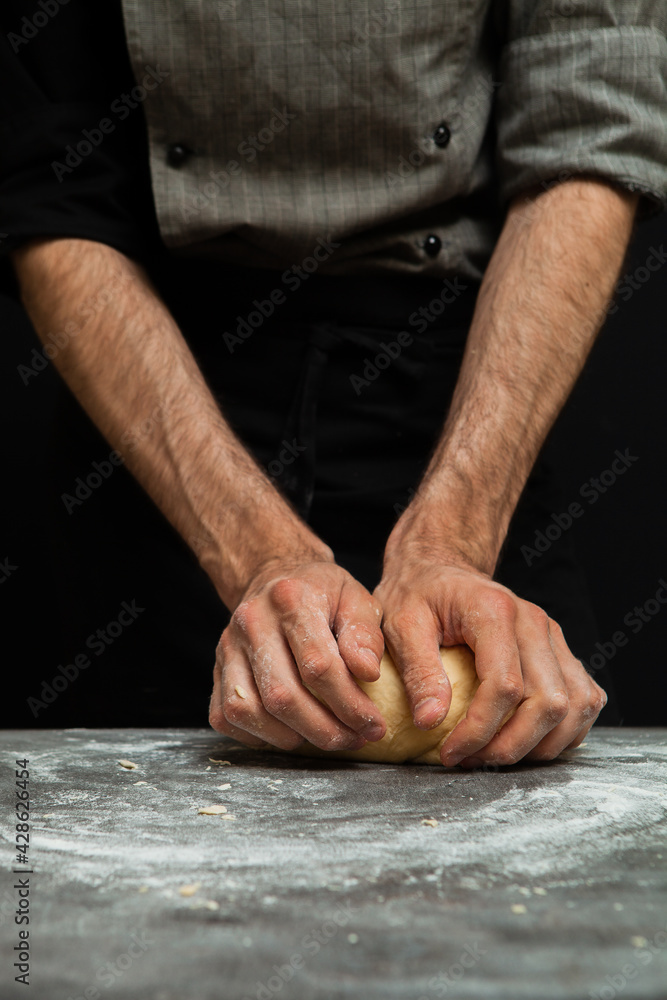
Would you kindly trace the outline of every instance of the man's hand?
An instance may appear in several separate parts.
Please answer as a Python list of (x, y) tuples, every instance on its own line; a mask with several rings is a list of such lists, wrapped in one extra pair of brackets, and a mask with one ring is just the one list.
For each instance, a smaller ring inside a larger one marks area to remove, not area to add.
[[(386, 547), (383, 579), (376, 592), (385, 609), (384, 631), (389, 650), (403, 676), (418, 724), (428, 727), (443, 719), (451, 696), (438, 654), (438, 646), (465, 643), (474, 650), (481, 683), (466, 720), (454, 730), (443, 748), (443, 763), (475, 765), (475, 760), (506, 764), (523, 758), (548, 759), (581, 741), (607, 699), (569, 650), (559, 626), (540, 609), (491, 580), (515, 507), (546, 437), (581, 370), (606, 313), (632, 228), (638, 197), (591, 178), (573, 178), (536, 194), (528, 193), (513, 201), (480, 289), (457, 383), (442, 433), (416, 495), (392, 531)], [(514, 707), (518, 711), (495, 736), (504, 718)]]
[[(379, 662), (384, 649), (379, 602), (345, 570), (330, 561), (316, 561), (290, 566), (284, 563), (272, 564), (255, 577), (234, 611), (229, 626), (224, 630), (217, 652), (209, 719), (213, 728), (250, 746), (263, 746), (265, 742), (292, 751), (305, 739), (323, 750), (358, 749), (368, 740), (381, 740), (386, 728), (380, 712), (354, 680), (374, 681), (380, 676)], [(331, 707), (330, 711), (307, 687)]]
[[(606, 695), (569, 651), (560, 626), (536, 605), (522, 599), (472, 566), (467, 566), (456, 554), (432, 554), (386, 561), (383, 579), (375, 593), (384, 606), (384, 633), (390, 653), (404, 682), (416, 725), (428, 730), (443, 721), (450, 704), (452, 692), (438, 653), (439, 647), (465, 643), (473, 650), (480, 684), (467, 715), (442, 746), (441, 759), (446, 766), (476, 767), (484, 764), (507, 765), (522, 759), (547, 760), (582, 741), (606, 702)], [(503, 720), (514, 708), (516, 714), (502, 727)]]

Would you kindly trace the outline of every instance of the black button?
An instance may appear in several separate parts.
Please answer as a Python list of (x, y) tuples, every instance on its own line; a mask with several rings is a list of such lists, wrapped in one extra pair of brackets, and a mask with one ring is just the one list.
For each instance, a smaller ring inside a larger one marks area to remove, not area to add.
[(183, 165), (189, 158), (192, 154), (192, 152), (187, 146), (182, 143), (175, 143), (168, 146), (167, 159), (170, 166), (178, 168)]
[(436, 234), (429, 234), (426, 238), (424, 244), (424, 249), (428, 256), (434, 257), (438, 255), (442, 247), (442, 241)]
[(451, 131), (445, 122), (442, 122), (436, 129), (433, 134), (433, 139), (436, 145), (441, 148), (445, 148), (449, 144), (451, 137)]

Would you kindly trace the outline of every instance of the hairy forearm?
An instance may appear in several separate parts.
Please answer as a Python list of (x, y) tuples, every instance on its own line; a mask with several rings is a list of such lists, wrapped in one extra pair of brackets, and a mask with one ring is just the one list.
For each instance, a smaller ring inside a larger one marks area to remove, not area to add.
[(388, 558), (395, 552), (405, 553), (406, 544), (427, 549), (439, 544), (488, 574), (493, 572), (514, 510), (543, 442), (576, 381), (600, 327), (623, 260), (633, 224), (637, 198), (594, 180), (577, 179), (558, 185), (545, 192), (516, 200), (509, 210), (506, 222), (482, 283), (457, 384), (444, 429), (416, 497), (394, 529), (387, 548)]
[(86, 411), (153, 500), (195, 552), (223, 601), (234, 608), (255, 573), (272, 561), (305, 556), (330, 561), (331, 552), (296, 515), (234, 435), (222, 415), (178, 327), (141, 268), (106, 245), (81, 239), (39, 240), (15, 252), (13, 258), (23, 301), (37, 332), (44, 343), (63, 344), (54, 351), (54, 364)]

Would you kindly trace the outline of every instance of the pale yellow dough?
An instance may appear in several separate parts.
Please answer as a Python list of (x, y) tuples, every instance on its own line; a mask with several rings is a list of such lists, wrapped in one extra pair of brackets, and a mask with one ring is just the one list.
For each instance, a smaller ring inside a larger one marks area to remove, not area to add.
[(467, 646), (459, 645), (440, 649), (440, 655), (452, 688), (451, 706), (443, 722), (433, 730), (422, 730), (414, 725), (402, 681), (389, 654), (385, 652), (381, 662), (381, 676), (376, 682), (356, 681), (381, 711), (387, 725), (386, 735), (379, 742), (368, 742), (358, 751), (324, 751), (306, 743), (292, 752), (307, 756), (326, 756), (360, 761), (391, 762), (410, 762), (441, 765), (439, 752), (443, 742), (465, 715), (479, 684), (473, 654)]

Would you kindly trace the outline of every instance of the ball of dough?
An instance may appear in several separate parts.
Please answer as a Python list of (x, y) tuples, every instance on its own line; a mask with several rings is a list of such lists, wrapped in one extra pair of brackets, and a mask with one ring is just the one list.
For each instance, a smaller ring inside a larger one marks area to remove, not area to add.
[(440, 648), (440, 655), (452, 688), (451, 706), (443, 722), (432, 730), (422, 730), (414, 725), (403, 683), (388, 652), (382, 656), (380, 678), (373, 682), (357, 681), (358, 685), (371, 699), (380, 710), (387, 726), (385, 735), (380, 741), (367, 743), (359, 750), (324, 751), (306, 742), (292, 753), (301, 755), (334, 757), (360, 761), (391, 762), (410, 762), (441, 765), (439, 752), (443, 742), (465, 715), (480, 682), (476, 673), (473, 652), (465, 645)]

